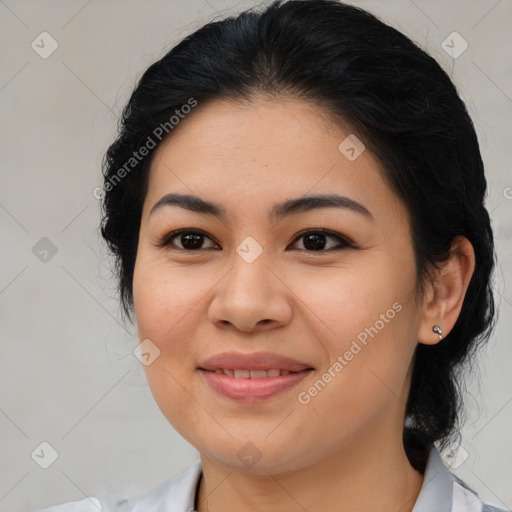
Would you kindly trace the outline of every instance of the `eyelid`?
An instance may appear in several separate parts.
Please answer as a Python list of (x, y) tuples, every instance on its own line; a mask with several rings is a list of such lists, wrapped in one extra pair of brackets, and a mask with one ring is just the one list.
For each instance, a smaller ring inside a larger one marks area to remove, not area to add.
[(337, 239), (340, 243), (341, 247), (328, 249), (323, 251), (308, 251), (301, 249), (300, 250), (304, 252), (313, 253), (326, 253), (337, 250), (343, 248), (351, 248), (356, 249), (357, 245), (348, 237), (337, 232), (324, 228), (308, 228), (298, 233), (293, 240), (293, 244), (299, 239), (310, 232), (323, 234), (323, 235)]
[(200, 229), (196, 228), (179, 228), (181, 229), (174, 230), (167, 233), (156, 243), (154, 245), (158, 247), (164, 248), (170, 246), (174, 249), (180, 250), (186, 252), (193, 252), (198, 253), (206, 249), (200, 249), (195, 251), (183, 249), (172, 244), (170, 241), (178, 236), (184, 232), (190, 233), (194, 233), (198, 234), (203, 235), (213, 241), (215, 244), (220, 245), (216, 240), (207, 233)]
[[(337, 239), (340, 243), (338, 247), (333, 248), (321, 251), (308, 251), (304, 249), (298, 249), (299, 251), (309, 253), (326, 253), (347, 248), (357, 249), (358, 247), (350, 238), (337, 232), (323, 228), (307, 228), (296, 234), (292, 241), (292, 246), (302, 237), (309, 233), (319, 233), (329, 237)], [(196, 228), (179, 228), (181, 229), (173, 230), (166, 234), (156, 243), (154, 245), (161, 248), (172, 246), (172, 248), (183, 252), (195, 253), (199, 253), (203, 251), (212, 249), (212, 248), (192, 250), (183, 249), (174, 245), (170, 241), (184, 232), (191, 233), (196, 233), (204, 236), (216, 244), (220, 246), (220, 245), (216, 240), (203, 230)]]

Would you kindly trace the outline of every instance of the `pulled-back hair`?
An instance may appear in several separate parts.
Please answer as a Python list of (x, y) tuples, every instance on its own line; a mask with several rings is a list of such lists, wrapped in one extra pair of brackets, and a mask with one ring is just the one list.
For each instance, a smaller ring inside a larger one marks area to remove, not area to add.
[(451, 243), (458, 234), (466, 237), (473, 246), (476, 264), (458, 319), (450, 333), (436, 345), (418, 344), (414, 355), (411, 388), (406, 408), (407, 426), (404, 430), (404, 443), (411, 462), (420, 467), (416, 450), (423, 445), (417, 441), (438, 441), (444, 448), (457, 431), (462, 406), (460, 384), (456, 376), (480, 345), (487, 341), (494, 325), (495, 310), (490, 280), (494, 265), (494, 248), (489, 216), (484, 206), (487, 185), (475, 130), (466, 108), (451, 80), (435, 60), (403, 34), (364, 10), (332, 0), (307, 0), (303, 1), (276, 1), (262, 11), (249, 10), (235, 17), (209, 23), (184, 39), (145, 71), (123, 111), (117, 137), (106, 153), (103, 163), (104, 182), (102, 234), (115, 258), (115, 269), (123, 311), (129, 318), (133, 308), (132, 284), (142, 210), (152, 158), (163, 137), (114, 184), (113, 179), (132, 157), (134, 151), (153, 140), (158, 127), (169, 126), (169, 119), (192, 100), (199, 104), (216, 99), (251, 100), (256, 94), (276, 98), (288, 95), (308, 101), (356, 134), (381, 162), (385, 180), (406, 206), (410, 216), (417, 273), (417, 291), (420, 298), (432, 271), (449, 255)]

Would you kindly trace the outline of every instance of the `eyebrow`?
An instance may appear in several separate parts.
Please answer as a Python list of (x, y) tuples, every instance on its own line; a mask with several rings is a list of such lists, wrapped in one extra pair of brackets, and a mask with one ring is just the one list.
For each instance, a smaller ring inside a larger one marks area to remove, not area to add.
[[(371, 212), (364, 206), (358, 202), (345, 196), (334, 194), (320, 194), (299, 197), (276, 204), (270, 209), (269, 216), (270, 220), (277, 221), (287, 216), (301, 212), (311, 211), (315, 209), (328, 207), (343, 208), (353, 211), (373, 220)], [(214, 216), (224, 221), (228, 218), (226, 211), (220, 204), (205, 200), (197, 196), (185, 194), (169, 193), (156, 202), (150, 211), (150, 215), (166, 206), (176, 205), (182, 208), (199, 213)]]

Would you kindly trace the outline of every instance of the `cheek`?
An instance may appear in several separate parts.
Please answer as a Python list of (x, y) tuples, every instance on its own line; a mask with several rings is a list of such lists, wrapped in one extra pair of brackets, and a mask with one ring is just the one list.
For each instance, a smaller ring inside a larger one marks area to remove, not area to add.
[(137, 260), (134, 272), (133, 286), (134, 304), (137, 321), (139, 340), (149, 339), (160, 351), (159, 355), (144, 369), (149, 386), (156, 403), (169, 421), (184, 438), (188, 439), (190, 424), (198, 421), (196, 408), (192, 407), (193, 403), (190, 393), (184, 392), (184, 388), (195, 370), (197, 362), (194, 351), (194, 333), (201, 321), (201, 300), (208, 288), (203, 281), (199, 281), (193, 270), (173, 268), (161, 261), (148, 261), (141, 255)]
[[(325, 398), (347, 406), (347, 400), (356, 411), (364, 403), (384, 401), (391, 396), (400, 394), (415, 345), (416, 312), (412, 292), (416, 284), (415, 269), (412, 257), (401, 261), (394, 261), (390, 258), (374, 258), (373, 264), (358, 268), (341, 269), (335, 273), (331, 268), (329, 281), (305, 279), (303, 283), (304, 297), (311, 297), (310, 301), (304, 300), (313, 313), (310, 317), (315, 326), (312, 331), (326, 349), (328, 357), (322, 372), (330, 369), (337, 376), (331, 379), (334, 385), (328, 385), (331, 391), (324, 394)], [(337, 360), (339, 365), (332, 368)]]
[(136, 264), (133, 284), (135, 313), (137, 318), (138, 334), (140, 341), (148, 339), (159, 349), (159, 356), (149, 365), (144, 368), (149, 385), (156, 401), (166, 416), (170, 415), (169, 411), (182, 410), (187, 404), (187, 393), (183, 392), (182, 383), (187, 382), (195, 371), (199, 355), (196, 353), (195, 332), (199, 327), (204, 317), (201, 312), (201, 301), (209, 287), (199, 281), (193, 270), (172, 268), (167, 264), (160, 262), (146, 262), (142, 257)]
[(363, 341), (366, 329), (376, 324), (379, 331), (390, 331), (390, 326), (400, 323), (401, 312), (410, 301), (409, 292), (414, 286), (414, 271), (402, 265), (399, 273), (393, 267), (374, 261), (373, 265), (368, 265), (346, 269), (329, 269), (329, 279), (321, 279), (303, 278), (300, 296), (313, 313), (320, 331), (325, 333), (328, 340), (343, 340), (356, 339), (359, 334)]
[(149, 338), (163, 350), (167, 350), (169, 347), (182, 339), (179, 335), (184, 326), (190, 323), (190, 318), (195, 315), (194, 308), (198, 308), (200, 299), (205, 294), (205, 282), (198, 277), (198, 272), (184, 267), (172, 267), (164, 261), (158, 260), (152, 261), (142, 255), (137, 259), (134, 271), (133, 286), (134, 304), (140, 339)]

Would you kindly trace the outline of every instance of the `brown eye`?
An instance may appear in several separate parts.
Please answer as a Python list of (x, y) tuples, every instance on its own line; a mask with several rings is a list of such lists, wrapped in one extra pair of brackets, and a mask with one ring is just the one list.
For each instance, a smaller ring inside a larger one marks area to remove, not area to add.
[[(220, 249), (219, 245), (203, 231), (188, 229), (180, 229), (169, 233), (160, 241), (156, 245), (159, 247), (167, 247), (189, 252), (196, 252), (208, 249)], [(355, 244), (346, 238), (337, 233), (321, 229), (310, 230), (300, 233), (294, 241), (303, 240), (303, 247), (298, 250), (309, 252), (328, 252), (348, 248), (357, 248)], [(210, 240), (213, 245), (209, 247), (202, 247), (206, 240)], [(329, 243), (330, 238), (338, 243), (333, 245)]]
[[(157, 245), (161, 247), (175, 246), (178, 249), (189, 251), (198, 251), (206, 249), (202, 246), (206, 238), (207, 239), (211, 240), (211, 238), (203, 232), (198, 230), (183, 229), (172, 232), (166, 235)], [(173, 242), (176, 239), (181, 246)], [(219, 247), (215, 242), (213, 248)]]
[[(303, 240), (304, 249), (298, 249), (309, 252), (324, 252), (346, 248), (355, 248), (355, 245), (350, 241), (344, 237), (336, 233), (325, 230), (311, 230), (302, 233), (294, 240)], [(338, 244), (333, 247), (326, 247), (328, 244), (327, 239), (337, 240)]]

